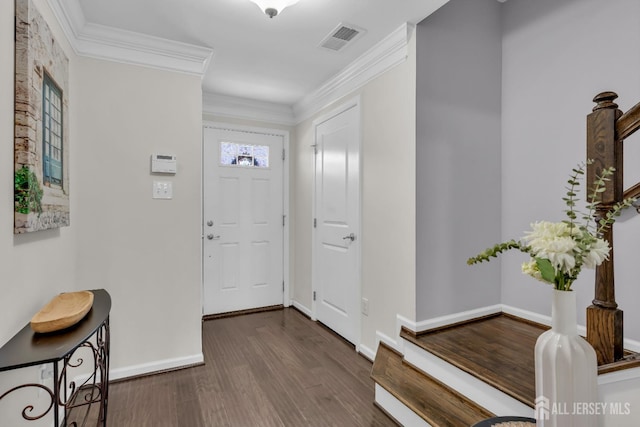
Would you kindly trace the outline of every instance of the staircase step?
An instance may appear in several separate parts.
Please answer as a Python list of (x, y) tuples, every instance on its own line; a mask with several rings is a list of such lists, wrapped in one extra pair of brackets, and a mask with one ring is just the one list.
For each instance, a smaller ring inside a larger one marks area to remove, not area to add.
[(433, 427), (468, 427), (480, 421), (495, 416), (493, 414), (436, 379), (409, 364), (403, 360), (403, 356), (381, 342), (377, 351), (371, 375), (374, 381)]
[(401, 336), (405, 339), (497, 389), (532, 408), (535, 406), (535, 380), (534, 347), (537, 339), (548, 327), (506, 314), (500, 313), (459, 324), (451, 325), (417, 335), (407, 330), (401, 331)]

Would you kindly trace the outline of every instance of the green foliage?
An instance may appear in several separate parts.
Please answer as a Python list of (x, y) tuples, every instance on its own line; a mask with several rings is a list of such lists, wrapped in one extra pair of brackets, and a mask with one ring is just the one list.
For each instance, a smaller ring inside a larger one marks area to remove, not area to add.
[[(582, 217), (586, 220), (589, 228), (590, 222), (595, 216), (597, 209), (600, 204), (600, 196), (606, 189), (606, 183), (610, 181), (610, 177), (615, 172), (615, 168), (611, 167), (603, 169), (600, 176), (597, 176), (591, 193), (588, 198), (587, 202), (588, 214)], [(636, 198), (627, 198), (616, 204), (609, 210), (604, 213), (603, 216), (598, 219), (597, 224), (594, 224), (594, 233), (597, 237), (601, 237), (604, 232), (614, 224), (615, 218), (620, 216), (621, 212), (626, 208), (631, 207), (636, 202)]]
[(584, 174), (584, 164), (582, 164), (577, 168), (572, 169), (572, 173), (573, 172), (568, 181), (569, 187), (567, 187), (567, 191), (566, 196), (562, 200), (564, 201), (568, 208), (565, 212), (569, 219), (568, 223), (572, 229), (574, 226), (574, 222), (577, 217), (575, 210), (576, 202), (580, 200), (577, 197), (578, 188), (580, 184), (579, 180)]
[[(582, 179), (584, 178), (586, 165), (593, 162), (589, 160), (573, 169), (567, 182), (566, 195), (562, 199), (567, 207), (564, 211), (568, 218), (558, 223), (540, 221), (532, 224), (532, 231), (528, 232), (520, 241), (512, 240), (494, 245), (466, 261), (470, 265), (487, 261), (510, 249), (516, 249), (531, 256), (530, 260), (522, 265), (522, 272), (554, 286), (557, 290), (570, 291), (572, 283), (576, 280), (583, 267), (594, 268), (608, 258), (610, 250), (609, 244), (603, 235), (613, 224), (623, 209), (632, 206), (636, 199), (628, 198), (608, 209), (601, 207), (601, 196), (606, 190), (606, 186), (615, 171), (612, 167), (602, 170), (600, 176), (596, 176), (591, 192), (587, 197), (586, 203), (587, 213), (578, 212), (577, 206), (579, 201), (578, 196)], [(577, 221), (580, 214), (581, 221)]]
[(551, 263), (548, 259), (540, 258), (535, 258), (536, 264), (539, 270), (543, 280), (549, 283), (554, 283), (556, 279), (556, 271)]
[(497, 255), (508, 250), (513, 249), (518, 249), (526, 253), (526, 247), (524, 247), (518, 242), (512, 239), (512, 240), (502, 243), (497, 244), (492, 247), (488, 248), (476, 256), (468, 259), (466, 264), (471, 265), (485, 261), (489, 262), (491, 257), (497, 257)]
[[(636, 198), (628, 198), (619, 203), (615, 204), (611, 209), (603, 213), (603, 217), (594, 222), (598, 206), (601, 204), (600, 199), (601, 194), (606, 191), (606, 184), (610, 181), (610, 177), (615, 172), (615, 168), (610, 167), (602, 170), (601, 175), (597, 176), (592, 189), (586, 200), (587, 213), (582, 213), (581, 217), (585, 224), (578, 228), (584, 233), (586, 232), (596, 237), (602, 237), (604, 231), (613, 225), (616, 217), (618, 217), (625, 208), (630, 207), (636, 202)], [(569, 186), (566, 195), (563, 199), (568, 208), (565, 212), (569, 220), (564, 221), (572, 228), (576, 226), (575, 222), (578, 213), (575, 208), (578, 199), (577, 194), (580, 183), (580, 179), (584, 174), (585, 165), (584, 163), (573, 169), (573, 173), (568, 181)], [(588, 160), (586, 164), (592, 164), (593, 160)]]
[(30, 212), (42, 213), (41, 201), (43, 193), (36, 176), (34, 172), (26, 166), (24, 166), (15, 172), (14, 185), (14, 193), (15, 211), (19, 213), (27, 214)]

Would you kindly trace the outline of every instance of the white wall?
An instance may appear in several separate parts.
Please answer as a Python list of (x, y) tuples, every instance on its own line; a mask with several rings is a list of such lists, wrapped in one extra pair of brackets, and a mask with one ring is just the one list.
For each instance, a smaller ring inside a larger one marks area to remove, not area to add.
[[(593, 107), (592, 98), (601, 91), (612, 90), (620, 94), (619, 105), (625, 111), (640, 100), (640, 56), (638, 49), (640, 34), (640, 3), (636, 0), (613, 0), (604, 2), (599, 0), (510, 0), (503, 5), (502, 136), (502, 214), (503, 220), (502, 239), (519, 238), (534, 220), (563, 220), (565, 184), (572, 167), (586, 158), (586, 116)], [(625, 315), (625, 336), (636, 340), (640, 339), (640, 290), (634, 270), (640, 248), (640, 219), (635, 215), (627, 223), (616, 225), (615, 247), (617, 300)], [(516, 252), (502, 258), (502, 300), (505, 304), (544, 314), (550, 314), (550, 288), (522, 274), (519, 267), (525, 256)], [(586, 270), (574, 285), (578, 295), (578, 322), (585, 324), (585, 309), (593, 298), (594, 286), (593, 271)], [(633, 141), (637, 136), (630, 139), (626, 153), (626, 187), (640, 181), (640, 150)]]
[(467, 258), (500, 240), (501, 175), (500, 171), (501, 49), (500, 4), (494, 0), (453, 0), (425, 19), (417, 26), (417, 254), (416, 312), (419, 321), (500, 303), (500, 262), (471, 267), (466, 264)]
[[(74, 216), (78, 234), (77, 281), (79, 286), (105, 289), (112, 295), (113, 305), (111, 316), (112, 340), (111, 366), (115, 376), (119, 376), (201, 360), (201, 119), (202, 115), (200, 77), (79, 57), (75, 82), (78, 110), (73, 123), (79, 161), (72, 179), (79, 204)], [(150, 175), (150, 156), (153, 152), (174, 154), (177, 158), (177, 175)], [(152, 200), (152, 184), (155, 179), (173, 182), (173, 200)]]
[[(0, 314), (0, 346), (4, 345), (10, 338), (29, 322), (32, 316), (57, 293), (77, 290), (75, 264), (77, 230), (74, 225), (73, 213), (78, 206), (77, 193), (72, 174), (70, 190), (72, 218), (72, 226), (63, 228), (19, 235), (13, 235), (13, 192), (14, 170), (13, 140), (14, 136), (14, 1), (2, 1), (0, 6), (0, 94), (0, 168)], [(27, 391), (20, 395), (13, 394), (0, 401), (0, 419), (4, 425), (17, 425), (21, 419), (20, 412), (25, 406), (24, 402), (35, 403), (39, 400), (36, 392)], [(34, 0), (35, 5), (47, 21), (53, 33), (69, 58), (71, 80), (75, 74), (75, 57), (44, 0)], [(38, 382), (39, 374), (36, 368), (25, 368), (17, 371), (0, 373), (0, 395), (13, 386), (26, 382)], [(77, 146), (71, 134), (70, 153), (70, 170), (77, 166)], [(75, 112), (73, 93), (71, 89), (71, 115)], [(36, 412), (44, 407), (36, 405)], [(31, 423), (35, 426), (44, 424)]]
[[(73, 53), (45, 0), (35, 0), (36, 4), (70, 59), (70, 173), (71, 227), (13, 236), (13, 216), (13, 2), (0, 2), (0, 83), (3, 95), (0, 100), (0, 134), (5, 143), (0, 144), (1, 184), (0, 270), (2, 297), (0, 301), (0, 346), (9, 340), (47, 301), (60, 292), (84, 289), (104, 288), (112, 295), (111, 330), (112, 379), (202, 360), (201, 345), (201, 189), (201, 133), (202, 97), (200, 77), (77, 57)], [(174, 177), (154, 177), (149, 174), (150, 154), (157, 151), (170, 152), (178, 156), (178, 174)], [(1, 392), (11, 384), (38, 381), (36, 370), (21, 370), (15, 374), (0, 373)], [(174, 200), (151, 200), (153, 178), (172, 180), (174, 187)], [(0, 402), (0, 420), (5, 418), (8, 400)]]
[[(3, 94), (0, 105), (0, 130), (4, 143), (0, 144), (3, 180), (0, 187), (3, 203), (0, 204), (0, 216), (3, 220), (3, 225), (0, 229), (0, 250), (2, 286), (2, 298), (0, 298), (0, 310), (3, 314), (3, 320), (0, 326), (0, 343), (4, 343), (28, 322), (34, 313), (38, 311), (51, 297), (64, 290), (74, 289), (74, 275), (75, 229), (69, 227), (22, 235), (13, 235), (13, 175), (14, 171), (13, 158), (13, 132), (14, 108), (13, 110), (14, 48), (13, 38), (14, 2), (1, 2), (0, 7), (0, 15), (5, 22), (1, 25), (0, 44), (1, 54), (0, 82)], [(71, 69), (70, 74), (74, 73), (74, 58), (54, 21), (50, 26), (70, 58)], [(52, 22), (52, 17), (43, 0), (34, 2), (47, 21)], [(73, 154), (77, 147), (70, 143), (72, 168), (74, 163)], [(72, 185), (71, 192), (73, 200), (74, 189)]]
[[(3, 95), (0, 99), (0, 138), (3, 142), (0, 146), (1, 175), (0, 190), (1, 197), (0, 214), (2, 221), (0, 228), (0, 268), (1, 286), (0, 311), (2, 318), (0, 325), (0, 345), (7, 341), (30, 320), (33, 315), (47, 302), (58, 293), (75, 289), (75, 243), (76, 230), (73, 226), (22, 235), (13, 235), (13, 188), (14, 174), (13, 153), (14, 111), (13, 104), (14, 82), (14, 2), (0, 2), (0, 55), (3, 59), (0, 63), (0, 84)], [(71, 79), (75, 74), (75, 58), (47, 5), (46, 1), (36, 0), (35, 5), (44, 17), (50, 23), (50, 27), (69, 57)], [(70, 146), (71, 170), (77, 163), (75, 154), (78, 147), (74, 140), (72, 133)], [(72, 203), (77, 202), (76, 195), (72, 175), (70, 192)], [(72, 105), (71, 114), (76, 110)]]
[[(415, 37), (410, 40), (408, 60), (379, 76), (354, 93), (344, 98), (361, 95), (362, 129), (362, 181), (362, 297), (369, 299), (369, 316), (361, 316), (362, 345), (375, 352), (377, 330), (391, 337), (397, 336), (395, 315), (400, 314), (411, 320), (415, 319), (415, 64)], [(296, 221), (295, 230), (295, 277), (294, 300), (311, 309), (311, 248), (312, 214), (313, 153), (311, 146), (314, 142), (313, 120), (341, 104), (337, 102), (296, 126), (297, 147), (293, 179), (296, 183), (295, 200)]]

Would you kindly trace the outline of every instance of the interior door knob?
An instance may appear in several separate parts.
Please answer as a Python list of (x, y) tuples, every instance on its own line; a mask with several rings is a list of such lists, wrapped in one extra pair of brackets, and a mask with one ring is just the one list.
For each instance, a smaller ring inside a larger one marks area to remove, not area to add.
[(220, 235), (208, 234), (207, 237), (208, 240), (216, 240), (220, 238)]
[(349, 235), (343, 237), (343, 241), (344, 240), (350, 239), (352, 242), (356, 240), (356, 237), (354, 233), (350, 233)]

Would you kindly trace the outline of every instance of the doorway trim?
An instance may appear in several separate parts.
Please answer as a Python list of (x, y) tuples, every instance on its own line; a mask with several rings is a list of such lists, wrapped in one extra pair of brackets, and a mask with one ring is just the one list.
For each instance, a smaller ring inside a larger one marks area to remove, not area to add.
[(311, 192), (312, 198), (312, 207), (310, 223), (312, 228), (311, 287), (312, 320), (317, 321), (317, 302), (313, 297), (318, 288), (316, 277), (317, 269), (317, 252), (316, 248), (317, 238), (317, 230), (314, 226), (314, 220), (317, 216), (316, 195), (317, 164), (316, 160), (317, 146), (317, 127), (322, 123), (352, 108), (356, 109), (357, 123), (358, 171), (358, 198), (356, 202), (358, 207), (358, 223), (356, 234), (361, 243), (357, 246), (356, 263), (356, 286), (353, 304), (355, 312), (355, 328), (354, 343), (356, 352), (360, 352), (362, 316), (360, 305), (362, 297), (362, 249), (363, 245), (362, 234), (362, 129), (361, 96), (357, 95), (330, 111), (314, 119), (312, 123), (313, 139), (312, 149), (314, 153), (311, 157), (313, 175)]
[(204, 166), (204, 129), (208, 128), (253, 133), (275, 136), (281, 136), (283, 139), (284, 157), (283, 168), (283, 213), (284, 217), (283, 238), (283, 279), (284, 283), (283, 290), (283, 306), (288, 308), (291, 304), (290, 287), (290, 229), (291, 225), (290, 206), (290, 160), (291, 156), (290, 147), (290, 132), (286, 130), (246, 125), (241, 125), (223, 122), (203, 120), (202, 128), (201, 161), (201, 255), (201, 315), (204, 315), (204, 260), (202, 259), (204, 255), (203, 246), (205, 233), (204, 214)]

